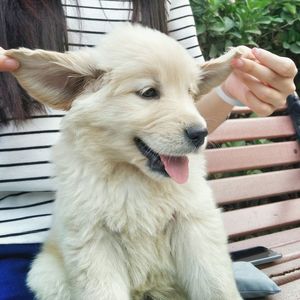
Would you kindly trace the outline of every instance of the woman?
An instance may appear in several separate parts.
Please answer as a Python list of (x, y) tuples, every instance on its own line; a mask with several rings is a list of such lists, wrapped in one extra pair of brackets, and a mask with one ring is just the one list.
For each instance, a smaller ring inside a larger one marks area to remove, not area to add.
[[(32, 296), (25, 287), (24, 281), (30, 260), (44, 240), (51, 222), (51, 214), (55, 188), (51, 177), (53, 173), (50, 161), (50, 147), (57, 139), (60, 120), (64, 113), (42, 107), (24, 93), (9, 74), (2, 73), (0, 81), (0, 121), (2, 125), (0, 131), (0, 299), (32, 299)], [(65, 0), (62, 5), (60, 0), (45, 1), (21, 0), (2, 0), (0, 5), (0, 45), (4, 48), (15, 48), (21, 46), (32, 48), (42, 48), (63, 51), (69, 47), (73, 49), (83, 46), (92, 46), (100, 42), (103, 34), (110, 31), (117, 23), (130, 20), (136, 22), (141, 15), (142, 24), (161, 30), (176, 39), (201, 63), (202, 57), (197, 41), (192, 14), (188, 0), (169, 0), (165, 3), (159, 0), (106, 1), (102, 0)], [(295, 90), (293, 79), (296, 73), (296, 68), (293, 62), (287, 58), (277, 56), (261, 49), (246, 49), (247, 54), (241, 59), (234, 60), (232, 64), (235, 71), (222, 85), (222, 89), (214, 90), (204, 97), (199, 103), (199, 109), (208, 122), (210, 132), (224, 121), (231, 110), (234, 99), (238, 99), (261, 115), (268, 115), (285, 102), (286, 96)], [(0, 72), (12, 71), (18, 67), (18, 62), (6, 57), (0, 57)]]

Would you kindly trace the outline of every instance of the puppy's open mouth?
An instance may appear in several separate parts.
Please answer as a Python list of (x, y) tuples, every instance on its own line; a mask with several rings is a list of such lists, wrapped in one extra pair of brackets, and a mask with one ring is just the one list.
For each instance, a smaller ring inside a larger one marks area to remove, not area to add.
[(140, 152), (148, 159), (148, 164), (149, 168), (153, 171), (158, 172), (165, 176), (170, 177), (176, 182), (180, 184), (184, 183), (188, 180), (189, 168), (188, 164), (189, 162), (187, 156), (170, 156), (159, 154), (152, 149), (145, 143), (140, 139), (136, 137), (134, 140), (135, 143)]

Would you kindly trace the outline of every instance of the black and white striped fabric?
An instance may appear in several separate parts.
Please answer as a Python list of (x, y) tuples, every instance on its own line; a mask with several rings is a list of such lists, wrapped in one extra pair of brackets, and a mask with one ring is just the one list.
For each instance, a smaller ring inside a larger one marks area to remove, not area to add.
[[(47, 115), (36, 115), (17, 128), (12, 124), (5, 127), (0, 127), (0, 243), (4, 244), (13, 243), (36, 243), (43, 242), (51, 223), (51, 216), (55, 194), (54, 171), (51, 162), (51, 147), (57, 140), (59, 136), (59, 125), (64, 112), (49, 109)], [(67, 19), (70, 49), (77, 49), (84, 46), (93, 46), (100, 43), (104, 34), (111, 31), (116, 24), (129, 20), (132, 10), (128, 1), (116, 0), (79, 0), (79, 7), (73, 0), (66, 0), (64, 4), (65, 14)], [(192, 12), (188, 0), (168, 0), (167, 4), (168, 12), (168, 23), (170, 35), (184, 46), (194, 58), (201, 62), (203, 58), (198, 45)]]

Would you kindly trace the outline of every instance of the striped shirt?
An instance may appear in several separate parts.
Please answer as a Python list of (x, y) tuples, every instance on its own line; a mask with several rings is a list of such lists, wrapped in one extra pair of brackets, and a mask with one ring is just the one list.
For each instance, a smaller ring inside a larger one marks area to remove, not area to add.
[[(51, 162), (51, 146), (56, 143), (59, 135), (59, 125), (64, 112), (49, 109), (45, 115), (35, 115), (30, 119), (23, 122), (21, 126), (15, 127), (13, 123), (0, 128), (0, 243), (4, 244), (13, 243), (34, 243), (43, 242), (51, 224), (51, 217), (55, 195), (55, 188), (53, 166)], [(63, 5), (67, 21), (70, 49), (74, 50), (84, 46), (93, 46), (100, 43), (104, 34), (111, 31), (117, 23), (130, 20), (132, 11), (129, 1), (113, 0), (79, 0), (79, 8), (73, 0), (66, 0)], [(188, 0), (167, 0), (168, 26), (170, 36), (179, 41), (198, 62), (203, 60), (198, 44), (192, 11)]]

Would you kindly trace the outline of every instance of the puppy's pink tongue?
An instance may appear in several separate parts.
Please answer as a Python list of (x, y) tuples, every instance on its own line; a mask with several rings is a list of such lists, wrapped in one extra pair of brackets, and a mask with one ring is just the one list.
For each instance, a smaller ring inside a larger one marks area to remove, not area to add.
[(185, 183), (188, 179), (189, 171), (189, 167), (188, 165), (189, 161), (187, 157), (185, 156), (179, 157), (160, 155), (161, 160), (163, 163), (166, 171), (173, 180), (178, 183), (181, 184)]

